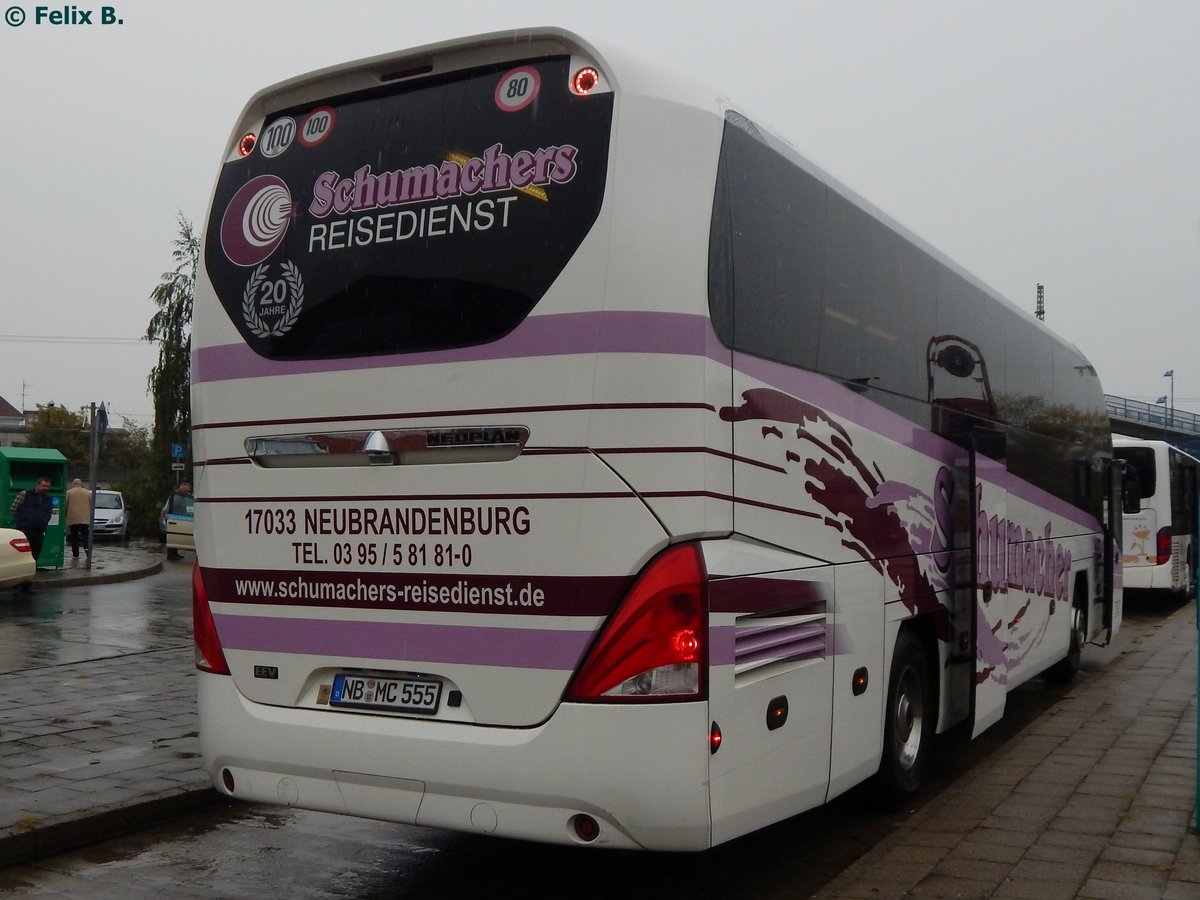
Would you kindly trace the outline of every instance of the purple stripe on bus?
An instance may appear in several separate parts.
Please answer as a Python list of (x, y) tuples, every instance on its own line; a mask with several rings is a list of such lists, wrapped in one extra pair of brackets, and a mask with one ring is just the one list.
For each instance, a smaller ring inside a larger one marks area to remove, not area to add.
[(217, 614), (213, 615), (221, 642), (225, 649), (269, 653), (305, 654), (332, 658), (339, 661), (365, 659), (424, 664), (462, 664), (548, 670), (573, 671), (595, 634), (590, 631), (490, 628), (486, 627), (293, 618), (283, 619), (268, 617)]
[(806, 645), (802, 642), (794, 644), (786, 654), (778, 649), (765, 649), (750, 653), (742, 653), (737, 650), (739, 629), (732, 625), (710, 626), (709, 638), (708, 662), (710, 666), (727, 666), (770, 659), (795, 660), (802, 657), (821, 658), (832, 655), (832, 640), (828, 630), (822, 637), (810, 638), (812, 645)]
[(343, 359), (276, 361), (261, 357), (243, 343), (200, 348), (193, 352), (192, 379), (197, 383), (243, 378), (355, 370), (586, 353), (648, 353), (711, 356), (727, 362), (730, 352), (722, 348), (705, 316), (681, 313), (625, 311), (597, 311), (529, 317), (508, 336), (490, 343), (470, 347), (429, 352)]
[(807, 659), (820, 659), (826, 657), (826, 643), (823, 638), (796, 643), (783, 647), (772, 647), (753, 652), (743, 653), (739, 651), (735, 658), (735, 663), (739, 665), (760, 662), (795, 662)]
[(735, 638), (735, 647), (739, 659), (745, 654), (768, 648), (779, 647), (795, 642), (805, 641), (812, 638), (824, 639), (825, 627), (819, 624), (797, 626), (778, 626), (771, 628), (757, 628), (748, 633), (739, 628)]
[(709, 637), (708, 662), (709, 666), (733, 665), (735, 660), (735, 628), (731, 625), (723, 625), (719, 626), (710, 626), (708, 631)]

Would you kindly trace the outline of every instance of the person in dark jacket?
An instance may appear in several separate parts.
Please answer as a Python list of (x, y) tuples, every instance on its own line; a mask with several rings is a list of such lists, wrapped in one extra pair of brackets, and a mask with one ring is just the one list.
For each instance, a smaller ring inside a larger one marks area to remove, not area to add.
[[(28, 540), (35, 561), (39, 558), (44, 541), (46, 531), (53, 513), (53, 502), (49, 493), (50, 479), (43, 477), (38, 479), (34, 489), (21, 491), (16, 497), (11, 508), (15, 528), (23, 532)], [(31, 581), (21, 587), (22, 593), (32, 593), (35, 589)]]

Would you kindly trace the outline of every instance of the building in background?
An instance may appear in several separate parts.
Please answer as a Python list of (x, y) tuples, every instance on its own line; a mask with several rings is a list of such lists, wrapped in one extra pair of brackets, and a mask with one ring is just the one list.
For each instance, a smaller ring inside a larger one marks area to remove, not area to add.
[(25, 416), (9, 402), (0, 396), (0, 446), (25, 446)]

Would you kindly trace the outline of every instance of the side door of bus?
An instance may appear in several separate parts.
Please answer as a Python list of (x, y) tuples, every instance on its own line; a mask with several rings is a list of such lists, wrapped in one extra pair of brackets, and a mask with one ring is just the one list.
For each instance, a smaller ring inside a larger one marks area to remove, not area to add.
[(974, 675), (971, 690), (972, 737), (977, 736), (1003, 716), (1007, 693), (1008, 645), (1011, 611), (1008, 578), (1008, 500), (1003, 478), (1005, 471), (1005, 434), (988, 429), (976, 428), (971, 441), (969, 476), (972, 534), (963, 536), (972, 549), (970, 589), (974, 622), (971, 631), (974, 661)]
[(970, 719), (973, 738), (1003, 716), (1007, 691), (1005, 679), (1009, 603), (1005, 574), (1007, 554), (1007, 496), (995, 477), (1004, 471), (1004, 435), (977, 430), (962, 440), (966, 445), (952, 468), (951, 520), (953, 524), (946, 600), (950, 626), (949, 645), (943, 669), (941, 707), (950, 725)]
[(1104, 545), (1102, 558), (1103, 582), (1101, 589), (1103, 641), (1096, 640), (1102, 646), (1111, 643), (1120, 627), (1123, 615), (1123, 590), (1116, 585), (1122, 569), (1125, 550), (1124, 543), (1126, 531), (1124, 520), (1126, 502), (1131, 502), (1134, 508), (1141, 506), (1137, 497), (1126, 497), (1125, 469), (1126, 463), (1118, 459), (1107, 459), (1103, 465), (1103, 474), (1106, 491), (1104, 507)]

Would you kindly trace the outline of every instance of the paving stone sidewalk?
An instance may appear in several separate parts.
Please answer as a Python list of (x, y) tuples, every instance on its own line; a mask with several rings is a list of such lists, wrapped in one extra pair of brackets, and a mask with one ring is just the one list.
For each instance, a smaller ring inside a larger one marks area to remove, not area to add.
[(1134, 900), (1195, 900), (1200, 897), (1200, 838), (1195, 831), (1197, 638), (1194, 603), (1166, 615), (1153, 633), (1101, 669), (1084, 674), (1067, 697), (931, 801), (816, 894), (817, 898), (994, 898)]
[[(218, 800), (199, 764), (193, 649), (190, 642), (167, 648), (7, 672), (0, 675), (0, 867), (29, 860), (154, 823)], [(91, 570), (79, 564), (37, 574), (38, 589), (119, 582), (155, 573), (162, 568), (163, 551), (155, 545), (140, 547), (104, 547)]]

